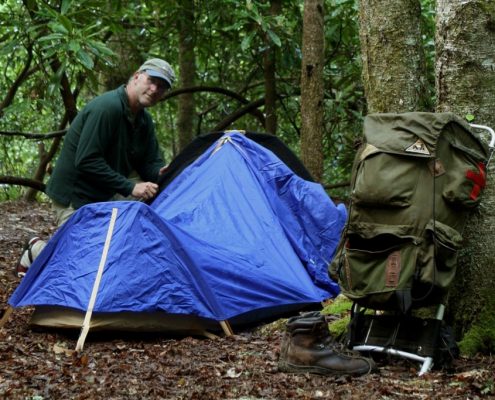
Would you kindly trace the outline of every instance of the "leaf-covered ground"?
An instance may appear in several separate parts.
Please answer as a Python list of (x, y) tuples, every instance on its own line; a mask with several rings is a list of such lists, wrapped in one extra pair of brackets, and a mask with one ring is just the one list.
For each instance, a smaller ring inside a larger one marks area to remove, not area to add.
[[(33, 332), (27, 327), (31, 310), (27, 308), (15, 311), (0, 332), (0, 398), (15, 399), (274, 399), (467, 399), (495, 398), (495, 357), (460, 358), (448, 371), (433, 371), (422, 377), (417, 377), (417, 363), (396, 359), (380, 360), (379, 372), (362, 377), (325, 377), (307, 374), (287, 374), (276, 371), (284, 320), (246, 332), (236, 332), (235, 336), (213, 339), (191, 338), (175, 339), (162, 336), (146, 337), (127, 336), (123, 334), (102, 338), (89, 335), (83, 354), (73, 353), (78, 334), (70, 335), (54, 332)], [(12, 272), (26, 238), (36, 234), (48, 237), (54, 230), (51, 213), (47, 205), (18, 202), (0, 203), (0, 308), (4, 308), (9, 297), (20, 281)]]

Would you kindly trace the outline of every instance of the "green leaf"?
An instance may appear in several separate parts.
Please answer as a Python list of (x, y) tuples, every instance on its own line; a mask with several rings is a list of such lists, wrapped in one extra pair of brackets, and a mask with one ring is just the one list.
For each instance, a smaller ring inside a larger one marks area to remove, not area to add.
[(62, 38), (65, 36), (59, 33), (54, 33), (46, 36), (44, 36), (38, 39), (39, 42), (47, 41), (63, 39)]
[(58, 46), (48, 46), (50, 47), (43, 48), (43, 56), (48, 59), (50, 58), (57, 53), (58, 48), (59, 50)]
[(67, 33), (73, 30), (73, 25), (71, 21), (64, 15), (60, 15), (59, 14), (58, 19), (65, 29), (66, 29)]
[(266, 24), (258, 10), (254, 4), (253, 5), (252, 9), (248, 9), (252, 12), (247, 17), (253, 20), (259, 25), (263, 28)]
[(474, 121), (475, 117), (475, 116), (471, 114), (467, 114), (466, 113), (465, 118), (468, 122), (470, 122)]
[(241, 21), (236, 21), (235, 23), (229, 26), (222, 27), (222, 31), (224, 31), (226, 32), (234, 30), (234, 31), (238, 31), (242, 29), (244, 23)]
[(81, 47), (80, 43), (74, 40), (71, 40), (68, 45), (69, 49), (73, 52), (76, 53), (79, 51)]
[(251, 32), (251, 33), (244, 37), (244, 38), (241, 43), (241, 49), (242, 51), (246, 51), (249, 48), (254, 35), (255, 34)]
[(108, 56), (114, 56), (115, 54), (113, 51), (104, 44), (100, 42), (91, 40), (87, 43), (90, 48), (94, 49), (93, 53), (97, 53), (102, 54)]
[(54, 22), (50, 22), (48, 25), (53, 32), (58, 33), (65, 34), (65, 35), (69, 33), (69, 32), (65, 27), (65, 26), (59, 23)]
[(276, 46), (281, 47), (281, 41), (279, 37), (271, 30), (267, 30), (268, 36), (269, 36), (271, 40)]
[(88, 69), (94, 68), (93, 67), (94, 65), (93, 61), (91, 57), (85, 50), (81, 49), (76, 53), (78, 58), (82, 65)]
[(47, 88), (47, 93), (49, 96), (53, 96), (57, 91), (60, 85), (59, 85), (55, 83), (50, 83)]
[(72, 3), (72, 0), (64, 0), (62, 1), (61, 10), (61, 14), (67, 14), (67, 12), (70, 7)]
[(6, 43), (4, 46), (0, 47), (0, 56), (3, 56), (12, 54), (15, 50), (16, 46), (18, 45), (17, 43), (12, 41), (13, 42)]

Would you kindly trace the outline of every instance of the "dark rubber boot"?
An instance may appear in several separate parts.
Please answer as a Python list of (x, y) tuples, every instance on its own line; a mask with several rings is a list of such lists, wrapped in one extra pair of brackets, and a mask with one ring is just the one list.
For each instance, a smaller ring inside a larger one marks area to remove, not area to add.
[(307, 313), (297, 317), (290, 318), (287, 323), (286, 332), (282, 342), (278, 367), (280, 371), (285, 372), (313, 373), (324, 375), (364, 375), (376, 369), (373, 360), (361, 356), (357, 353), (345, 350), (331, 337), (324, 317), (318, 312), (313, 313)]

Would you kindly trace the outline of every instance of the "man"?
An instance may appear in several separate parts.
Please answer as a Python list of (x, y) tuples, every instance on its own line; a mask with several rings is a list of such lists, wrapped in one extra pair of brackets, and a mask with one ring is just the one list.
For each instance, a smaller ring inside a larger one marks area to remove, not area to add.
[[(86, 204), (117, 199), (128, 198), (145, 201), (155, 196), (158, 190), (157, 179), (164, 170), (164, 163), (162, 159), (151, 116), (145, 109), (158, 103), (172, 86), (176, 76), (167, 61), (155, 58), (147, 61), (135, 72), (125, 85), (101, 95), (90, 101), (76, 117), (72, 123), (65, 137), (63, 146), (52, 175), (47, 185), (46, 193), (50, 197), (58, 226), (62, 225), (76, 210)], [(19, 277), (24, 275), (34, 259), (43, 249), (45, 242), (36, 237), (31, 239), (25, 246), (15, 272)], [(138, 179), (129, 178), (133, 172), (138, 175)]]

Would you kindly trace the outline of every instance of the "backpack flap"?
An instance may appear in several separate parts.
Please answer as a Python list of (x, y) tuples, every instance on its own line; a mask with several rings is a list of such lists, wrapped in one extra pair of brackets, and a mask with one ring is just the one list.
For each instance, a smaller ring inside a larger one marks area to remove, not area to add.
[(433, 206), (433, 197), (434, 177), (431, 170), (431, 165), (434, 159), (431, 154), (406, 152), (407, 148), (419, 140), (413, 134), (401, 144), (402, 151), (389, 145), (386, 151), (368, 143), (364, 144), (362, 149), (358, 154), (354, 167), (351, 195), (351, 204), (349, 212), (349, 225), (359, 227), (358, 231), (366, 237), (371, 237), (376, 235), (374, 227), (378, 227), (378, 231), (391, 227), (391, 229), (402, 229), (400, 235), (411, 235), (420, 236), (424, 226), (431, 217)]
[(413, 154), (412, 156), (408, 153), (389, 153), (367, 143), (361, 153), (356, 170), (354, 185), (351, 196), (354, 204), (358, 206), (369, 207), (409, 207), (413, 196), (416, 191), (422, 172), (427, 174), (429, 156), (424, 154)]

